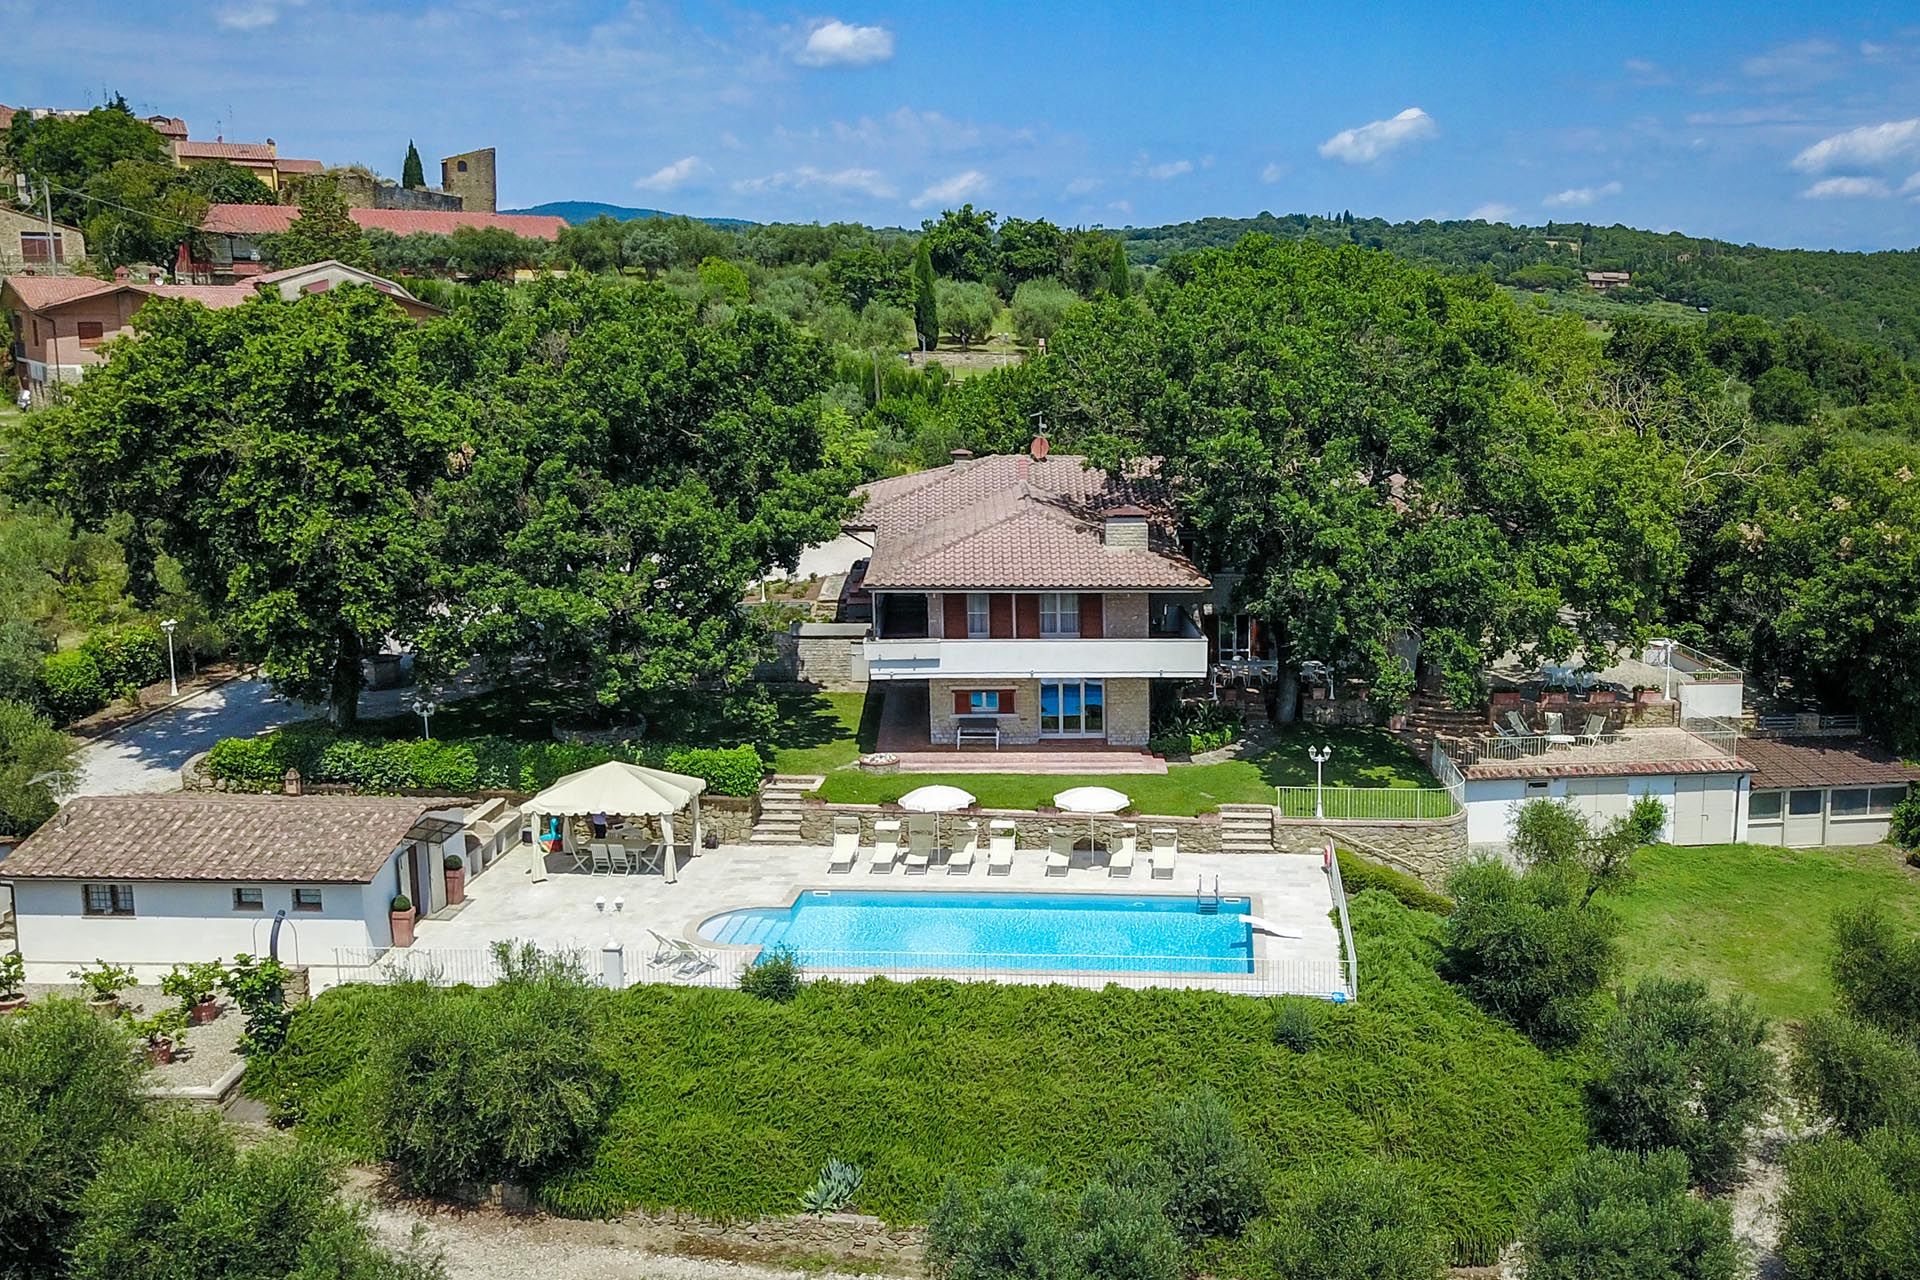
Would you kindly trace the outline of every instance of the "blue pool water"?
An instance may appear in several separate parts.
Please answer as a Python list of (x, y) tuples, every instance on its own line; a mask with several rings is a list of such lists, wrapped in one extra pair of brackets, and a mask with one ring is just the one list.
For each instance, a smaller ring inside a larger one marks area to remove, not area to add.
[(746, 908), (711, 917), (700, 926), (700, 936), (715, 943), (790, 948), (801, 964), (821, 968), (892, 968), (1229, 973), (1252, 972), (1251, 928), (1238, 917), (1249, 909), (1245, 900), (1226, 898), (1216, 914), (1203, 914), (1193, 898), (1068, 893), (843, 891), (804, 891), (792, 907)]

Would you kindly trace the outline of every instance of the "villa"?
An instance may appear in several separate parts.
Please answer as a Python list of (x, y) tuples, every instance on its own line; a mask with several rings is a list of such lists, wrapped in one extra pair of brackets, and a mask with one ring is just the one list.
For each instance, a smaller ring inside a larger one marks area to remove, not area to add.
[(950, 466), (864, 485), (864, 511), (846, 525), (850, 534), (869, 539), (873, 552), (848, 587), (870, 601), (872, 626), (862, 648), (866, 677), (887, 699), (883, 721), (894, 732), (888, 746), (925, 751), (1018, 746), (1141, 751), (1147, 739), (1155, 684), (1193, 682), (1209, 673), (1209, 644), (1197, 621), (1212, 584), (1181, 550), (1168, 497), (1149, 471), (1123, 477), (1087, 467), (1078, 456), (1050, 455), (1043, 435), (1026, 454), (973, 457), (960, 450)]

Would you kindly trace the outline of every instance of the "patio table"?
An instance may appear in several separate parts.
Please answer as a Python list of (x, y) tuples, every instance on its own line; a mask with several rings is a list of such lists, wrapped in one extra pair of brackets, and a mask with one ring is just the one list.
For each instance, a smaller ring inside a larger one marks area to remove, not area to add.
[(1575, 735), (1564, 733), (1557, 733), (1544, 735), (1549, 747), (1572, 746), (1577, 740)]

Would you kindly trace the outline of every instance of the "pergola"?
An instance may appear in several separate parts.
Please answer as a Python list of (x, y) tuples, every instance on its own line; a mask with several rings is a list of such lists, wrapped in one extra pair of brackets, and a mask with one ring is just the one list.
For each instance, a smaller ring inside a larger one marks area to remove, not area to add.
[[(561, 777), (522, 806), (522, 813), (530, 817), (585, 818), (595, 814), (659, 816), (665, 848), (664, 871), (668, 883), (677, 880), (672, 818), (684, 809), (691, 809), (691, 842), (696, 849), (700, 841), (699, 797), (708, 786), (703, 779), (623, 762), (611, 761)], [(563, 847), (572, 852), (574, 842), (571, 823), (562, 821)]]

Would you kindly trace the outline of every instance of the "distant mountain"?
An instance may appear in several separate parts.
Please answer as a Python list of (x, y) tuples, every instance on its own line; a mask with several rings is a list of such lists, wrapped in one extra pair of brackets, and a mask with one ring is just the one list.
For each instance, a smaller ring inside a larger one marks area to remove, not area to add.
[[(602, 215), (609, 216), (618, 221), (679, 216), (675, 213), (656, 209), (627, 207), (596, 201), (555, 201), (528, 208), (502, 210), (502, 213), (559, 216), (572, 225), (579, 225)], [(747, 220), (719, 217), (709, 217), (696, 219), (718, 227), (736, 228), (757, 225)]]

